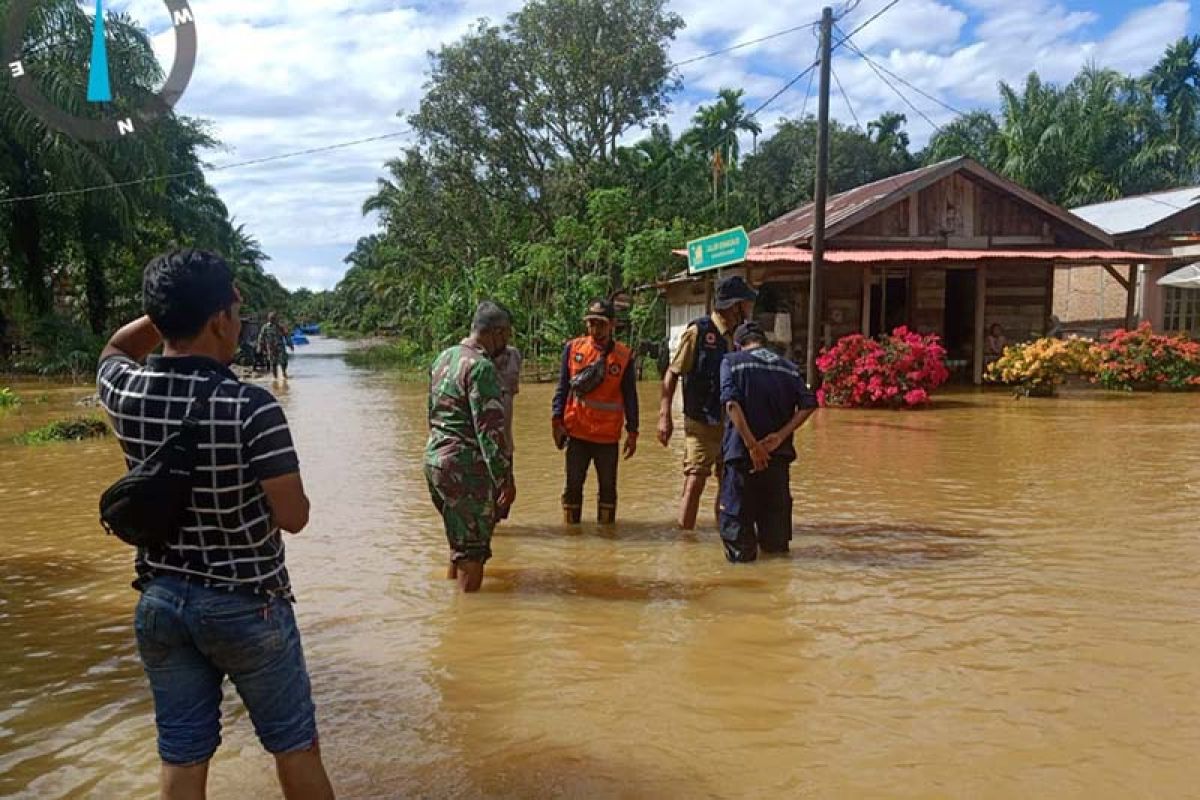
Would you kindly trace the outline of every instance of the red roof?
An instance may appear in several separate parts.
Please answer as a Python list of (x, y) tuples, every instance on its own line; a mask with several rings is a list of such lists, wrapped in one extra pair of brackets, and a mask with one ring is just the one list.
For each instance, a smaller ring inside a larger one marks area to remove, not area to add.
[[(1040, 262), (1098, 264), (1146, 263), (1168, 259), (1173, 257), (1099, 248), (1086, 249), (978, 250), (974, 249), (933, 248), (929, 249), (847, 250), (826, 250), (825, 261), (831, 264), (898, 264), (924, 262), (1035, 261)], [(745, 261), (754, 263), (785, 262), (807, 264), (811, 262), (812, 252), (806, 249), (785, 247), (749, 247)], [(675, 250), (676, 255), (687, 256), (687, 250)]]

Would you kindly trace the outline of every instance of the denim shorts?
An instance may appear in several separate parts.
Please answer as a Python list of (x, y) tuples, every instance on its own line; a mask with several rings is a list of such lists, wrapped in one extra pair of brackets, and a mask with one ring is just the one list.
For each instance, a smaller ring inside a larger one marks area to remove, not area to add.
[(154, 698), (160, 759), (171, 765), (188, 765), (208, 762), (220, 744), (222, 685), (227, 675), (244, 702), (261, 744), (273, 754), (311, 749), (317, 741), (315, 713), (301, 642), (291, 603), (279, 598), (270, 600), (250, 593), (205, 587), (173, 575), (156, 576), (145, 588), (136, 610), (135, 627), (139, 652)]

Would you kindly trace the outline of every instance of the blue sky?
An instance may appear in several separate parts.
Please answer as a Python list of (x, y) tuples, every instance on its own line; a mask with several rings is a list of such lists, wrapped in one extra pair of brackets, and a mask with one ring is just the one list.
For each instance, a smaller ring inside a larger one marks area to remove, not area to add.
[[(459, 38), (479, 16), (499, 20), (520, 6), (515, 0), (192, 0), (199, 30), (200, 56), (190, 88), (178, 107), (182, 112), (210, 119), (226, 150), (209, 154), (216, 165), (405, 130), (396, 112), (416, 109), (426, 77), (428, 50)], [(966, 109), (994, 106), (998, 81), (1019, 82), (1033, 68), (1049, 80), (1066, 81), (1087, 61), (1138, 74), (1155, 62), (1169, 42), (1198, 28), (1190, 0), (903, 0), (855, 38), (874, 60), (952, 106)], [(318, 156), (209, 174), (235, 216), (260, 238), (273, 260), (269, 268), (289, 287), (331, 288), (345, 271), (342, 260), (359, 236), (372, 232), (376, 223), (359, 212), (386, 160), (400, 152), (404, 138)], [(679, 132), (697, 108), (725, 86), (746, 88), (750, 107), (758, 105), (812, 60), (816, 40), (804, 31), (682, 68), (685, 89), (677, 96), (667, 121)], [(736, 6), (704, 0), (677, 0), (671, 6), (688, 24), (671, 49), (675, 61), (818, 19), (823, 0), (741, 0)], [(913, 144), (922, 145), (933, 130), (886, 87), (862, 60), (844, 50), (833, 64), (847, 97), (835, 89), (831, 107), (834, 117), (851, 123), (850, 107), (864, 124), (886, 110), (907, 111)], [(806, 79), (768, 108), (760, 119), (769, 132), (780, 117), (798, 115), (804, 103)], [(111, 9), (129, 12), (155, 30), (164, 11), (161, 0), (109, 0)], [(842, 25), (850, 31), (883, 7), (889, 0), (863, 0)], [(905, 89), (914, 103), (937, 124), (944, 124), (953, 114)], [(155, 45), (166, 64), (174, 56), (170, 35), (157, 35)]]

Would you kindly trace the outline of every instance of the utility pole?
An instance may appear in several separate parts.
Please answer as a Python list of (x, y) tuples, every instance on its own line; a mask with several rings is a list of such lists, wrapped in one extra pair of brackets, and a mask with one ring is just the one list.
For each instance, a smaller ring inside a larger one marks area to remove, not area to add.
[(823, 304), (821, 296), (821, 271), (823, 266), (827, 193), (828, 185), (829, 135), (829, 108), (831, 65), (831, 38), (833, 22), (832, 8), (826, 7), (823, 11), (820, 26), (820, 73), (815, 187), (814, 192), (813, 231), (809, 302), (806, 375), (809, 386), (815, 388), (818, 384), (816, 362), (818, 337), (823, 321)]

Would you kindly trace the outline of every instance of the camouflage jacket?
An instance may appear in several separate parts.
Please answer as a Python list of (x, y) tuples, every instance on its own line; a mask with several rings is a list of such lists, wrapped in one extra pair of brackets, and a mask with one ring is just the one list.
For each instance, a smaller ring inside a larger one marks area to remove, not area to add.
[(258, 351), (273, 357), (279, 355), (287, 347), (291, 346), (290, 338), (278, 324), (268, 323), (264, 324), (258, 336), (257, 347)]
[(425, 454), (425, 464), (444, 469), (461, 469), (466, 472), (486, 473), (497, 488), (507, 483), (511, 477), (512, 457), (506, 452), (505, 415), (499, 376), (493, 363), (482, 350), (472, 345), (459, 344), (442, 352), (432, 366), (428, 410), (430, 434)]

